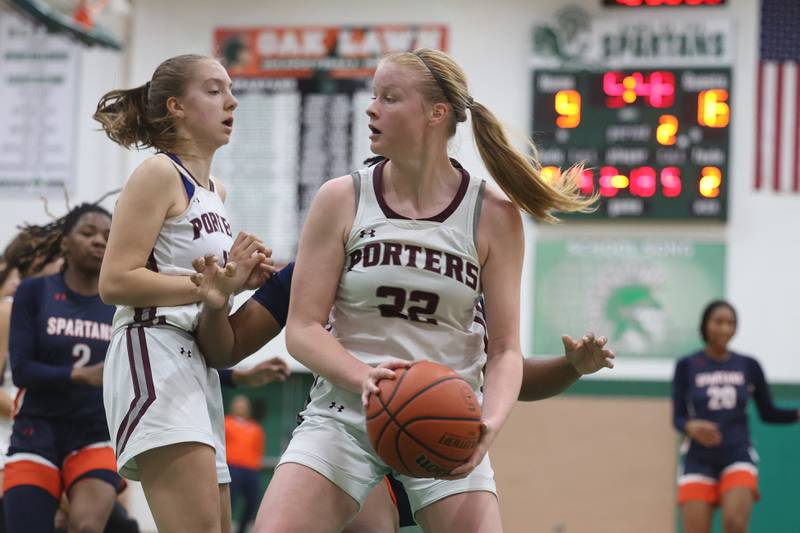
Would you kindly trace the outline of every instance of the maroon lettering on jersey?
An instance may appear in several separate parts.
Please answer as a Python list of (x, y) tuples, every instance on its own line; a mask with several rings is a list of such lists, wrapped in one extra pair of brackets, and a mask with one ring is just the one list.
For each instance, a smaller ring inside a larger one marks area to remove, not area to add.
[(462, 273), (464, 268), (463, 261), (460, 257), (449, 254), (445, 252), (445, 270), (444, 275), (449, 278), (457, 280), (459, 282), (463, 283)]
[(357, 249), (350, 253), (350, 262), (347, 270), (352, 271), (355, 266), (361, 261), (362, 257), (362, 253), (361, 249)]
[(384, 242), (384, 251), (381, 265), (401, 266), (401, 256), (403, 248), (401, 244), (392, 242)]
[(201, 218), (203, 225), (204, 230), (205, 228), (206, 233), (212, 233), (214, 229), (210, 214), (208, 213), (203, 213), (200, 218)]
[(435, 273), (441, 273), (440, 261), (442, 252), (429, 248), (425, 248), (425, 264), (424, 269)]
[(200, 218), (195, 218), (190, 220), (191, 223), (193, 228), (193, 240), (197, 240), (200, 236), (202, 225)]
[(467, 262), (466, 267), (466, 279), (465, 284), (469, 287), (473, 289), (477, 289), (478, 283), (478, 273), (479, 271), (478, 266), (471, 262)]
[(211, 212), (213, 213), (208, 214), (210, 215), (212, 225), (215, 232), (221, 232), (223, 231), (219, 220), (219, 216), (215, 213)]
[(230, 223), (227, 221), (225, 217), (219, 217), (221, 218), (225, 233), (229, 236), (232, 236), (232, 231)]
[(376, 265), (380, 262), (381, 248), (381, 243), (377, 242), (368, 244), (364, 248), (364, 252), (363, 267), (371, 267)]
[(408, 250), (409, 254), (408, 261), (406, 265), (407, 267), (418, 268), (416, 262), (417, 253), (422, 252), (422, 247), (413, 245), (406, 245), (406, 249)]

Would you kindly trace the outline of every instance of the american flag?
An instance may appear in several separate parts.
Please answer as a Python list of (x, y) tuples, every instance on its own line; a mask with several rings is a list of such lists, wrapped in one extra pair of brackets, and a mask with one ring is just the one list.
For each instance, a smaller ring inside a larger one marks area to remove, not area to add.
[(756, 152), (754, 186), (756, 190), (772, 190), (778, 192), (800, 192), (800, 67), (800, 0), (761, 0), (760, 52), (757, 85)]

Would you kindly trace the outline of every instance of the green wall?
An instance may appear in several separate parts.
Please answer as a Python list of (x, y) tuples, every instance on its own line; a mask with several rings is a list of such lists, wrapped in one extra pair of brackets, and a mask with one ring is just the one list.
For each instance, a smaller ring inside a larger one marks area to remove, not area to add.
[[(766, 425), (759, 419), (755, 406), (750, 405), (751, 432), (755, 446), (761, 458), (759, 466), (760, 475), (761, 501), (755, 505), (751, 525), (751, 531), (773, 531), (777, 532), (800, 531), (800, 515), (795, 509), (800, 489), (800, 426)], [(297, 421), (297, 415), (304, 406), (313, 378), (309, 373), (295, 373), (285, 383), (268, 385), (250, 389), (245, 388), (223, 389), (226, 409), (231, 398), (236, 394), (245, 394), (255, 402), (264, 401), (266, 408), (260, 420), (267, 436), (267, 445), (264, 471), (262, 481), (264, 490), (271, 477), (273, 466), (286, 446)], [(584, 380), (576, 383), (564, 394), (623, 397), (651, 397), (668, 398), (670, 394), (670, 384), (665, 382), (594, 380)], [(777, 385), (770, 388), (778, 406), (800, 408), (800, 385)], [(717, 520), (714, 532), (722, 533)], [(677, 533), (683, 532), (679, 519)]]

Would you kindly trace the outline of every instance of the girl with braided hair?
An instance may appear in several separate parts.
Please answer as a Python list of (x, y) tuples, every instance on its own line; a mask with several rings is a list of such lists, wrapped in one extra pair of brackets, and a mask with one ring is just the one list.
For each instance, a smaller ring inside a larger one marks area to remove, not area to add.
[(103, 362), (108, 346), (113, 308), (103, 303), (98, 295), (98, 279), (111, 221), (110, 213), (96, 204), (81, 204), (63, 217), (43, 226), (25, 226), (24, 232), (27, 251), (18, 262), (24, 274), (31, 274), (31, 267), (60, 255), (65, 259), (60, 272), (46, 276), (29, 277), (20, 284), (14, 297), (9, 338), (9, 356), (14, 382), (19, 388), (15, 404), (15, 417), (4, 477), (4, 503), (6, 527), (9, 532), (53, 531), (55, 515), (63, 492), (70, 498), (70, 530), (103, 531), (121, 484), (109, 442), (101, 393)]

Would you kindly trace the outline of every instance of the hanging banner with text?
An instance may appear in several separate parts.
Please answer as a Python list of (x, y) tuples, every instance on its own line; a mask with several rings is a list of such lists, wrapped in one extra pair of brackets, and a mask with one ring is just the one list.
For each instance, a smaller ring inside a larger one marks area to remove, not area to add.
[(537, 355), (553, 355), (564, 353), (560, 336), (566, 333), (575, 338), (589, 331), (608, 337), (610, 346), (616, 354), (618, 366), (625, 377), (648, 379), (669, 379), (674, 360), (702, 346), (698, 328), (702, 310), (707, 303), (724, 295), (725, 246), (720, 243), (670, 239), (637, 240), (633, 239), (571, 239), (539, 241), (536, 247), (533, 340), (533, 353)]
[(76, 158), (76, 115), (78, 107), (80, 45), (66, 35), (50, 33), (44, 28), (12, 12), (1, 12), (0, 17), (0, 196), (6, 198), (39, 195), (64, 194), (64, 189), (74, 190)]
[(235, 115), (234, 131), (230, 144), (219, 151), (214, 170), (228, 184), (227, 206), (237, 226), (258, 235), (271, 246), (276, 260), (285, 261), (294, 258), (299, 232), (312, 198), (324, 181), (363, 167), (363, 160), (371, 156), (366, 111), (372, 95), (371, 78), (381, 56), (390, 52), (410, 51), (420, 47), (447, 49), (447, 27), (439, 25), (393, 25), (385, 26), (332, 27), (324, 26), (236, 28), (220, 28), (214, 32), (214, 50), (233, 78), (234, 92), (240, 103)]

